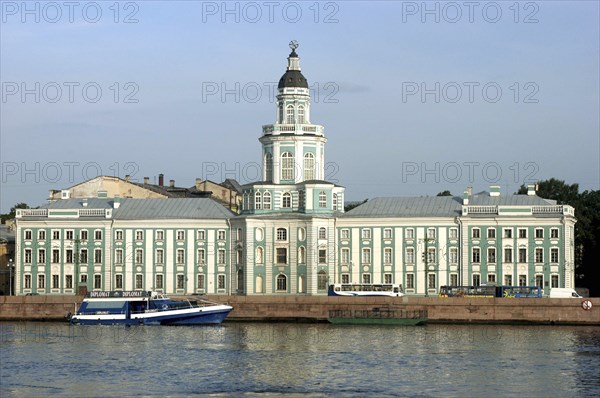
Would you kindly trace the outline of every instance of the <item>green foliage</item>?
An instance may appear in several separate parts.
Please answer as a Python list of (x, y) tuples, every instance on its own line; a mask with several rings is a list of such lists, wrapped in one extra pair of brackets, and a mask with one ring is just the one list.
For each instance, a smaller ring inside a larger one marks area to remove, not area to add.
[(367, 199), (363, 200), (365, 201), (359, 202), (350, 202), (345, 205), (344, 210), (346, 212), (347, 212), (367, 202), (369, 200)]
[(16, 209), (26, 209), (31, 208), (25, 203), (19, 203), (17, 204), (11, 208), (9, 213), (0, 215), (0, 219), (2, 224), (5, 224), (7, 220), (15, 218), (16, 214)]
[(436, 196), (453, 196), (451, 192), (448, 190), (444, 190), (446, 191), (439, 192)]

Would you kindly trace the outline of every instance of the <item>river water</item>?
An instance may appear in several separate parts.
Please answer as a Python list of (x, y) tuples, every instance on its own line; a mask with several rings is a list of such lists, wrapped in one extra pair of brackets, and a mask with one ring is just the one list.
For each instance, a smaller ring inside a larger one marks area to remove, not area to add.
[(132, 396), (167, 396), (178, 397), (213, 394), (217, 396), (347, 396), (498, 397), (585, 397), (600, 396), (600, 327), (461, 325), (430, 325), (417, 327), (347, 326), (323, 324), (265, 323), (227, 323), (209, 327), (71, 326), (66, 324), (24, 322), (20, 323), (0, 323), (0, 397), (67, 396), (71, 397)]

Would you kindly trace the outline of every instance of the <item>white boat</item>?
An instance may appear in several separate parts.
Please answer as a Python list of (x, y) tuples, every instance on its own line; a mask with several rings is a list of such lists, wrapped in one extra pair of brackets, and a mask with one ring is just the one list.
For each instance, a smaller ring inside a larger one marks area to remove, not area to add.
[(405, 296), (401, 285), (393, 284), (334, 284), (329, 286), (328, 295), (331, 296), (385, 296), (400, 297)]
[(161, 293), (146, 291), (94, 291), (87, 294), (76, 313), (69, 317), (71, 323), (89, 325), (121, 324), (134, 325), (187, 325), (218, 324), (222, 322), (233, 308), (227, 305), (215, 303), (204, 299), (193, 301), (187, 300), (183, 301), (173, 300)]

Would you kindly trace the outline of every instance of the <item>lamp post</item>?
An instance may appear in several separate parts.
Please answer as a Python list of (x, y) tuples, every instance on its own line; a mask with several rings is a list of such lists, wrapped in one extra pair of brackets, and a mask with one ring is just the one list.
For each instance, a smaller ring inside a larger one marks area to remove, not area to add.
[(9, 259), (8, 267), (9, 269), (9, 296), (12, 296), (13, 294), (13, 290), (12, 285), (13, 287), (13, 282), (12, 271), (14, 266), (13, 263), (13, 259)]

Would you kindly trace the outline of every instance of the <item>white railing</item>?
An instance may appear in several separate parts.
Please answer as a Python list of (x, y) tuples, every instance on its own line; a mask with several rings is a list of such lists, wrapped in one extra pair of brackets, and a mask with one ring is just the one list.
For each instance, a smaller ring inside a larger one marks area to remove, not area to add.
[(105, 209), (79, 209), (79, 216), (82, 217), (99, 217), (97, 216), (104, 217), (105, 215)]
[(490, 205), (486, 206), (467, 206), (467, 213), (472, 214), (497, 214), (498, 212), (498, 206)]
[(22, 209), (17, 211), (20, 212), (20, 213), (22, 217), (46, 217), (48, 214), (48, 209)]
[(311, 133), (319, 135), (323, 135), (324, 131), (324, 127), (320, 125), (302, 124), (277, 124), (273, 125), (263, 125), (263, 134), (283, 133), (296, 132), (302, 132)]

